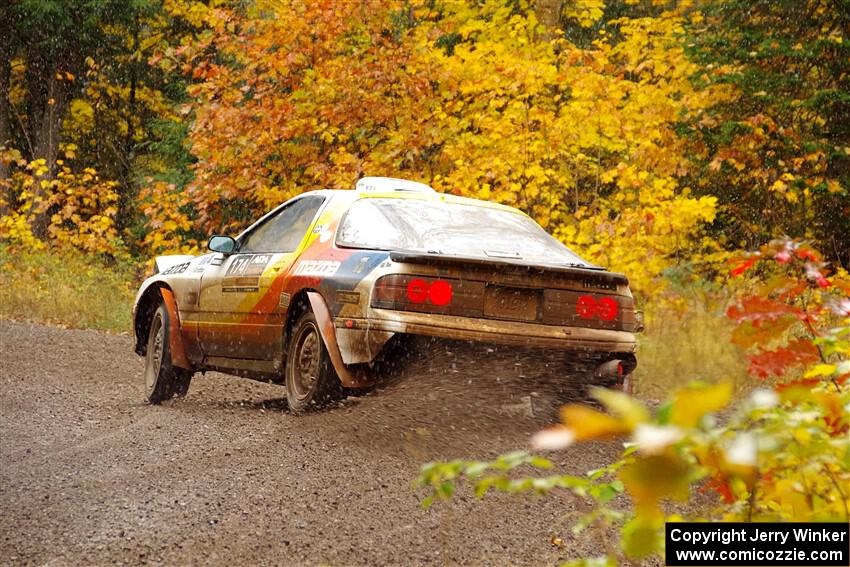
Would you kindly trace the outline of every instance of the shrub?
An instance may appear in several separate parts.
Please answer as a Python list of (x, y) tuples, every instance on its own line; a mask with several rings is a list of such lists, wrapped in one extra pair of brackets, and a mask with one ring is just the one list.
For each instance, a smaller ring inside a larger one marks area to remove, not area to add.
[[(470, 481), (479, 497), (493, 489), (510, 492), (566, 490), (592, 500), (594, 508), (574, 525), (577, 533), (592, 525), (619, 530), (620, 549), (602, 557), (577, 559), (572, 565), (615, 565), (622, 561), (663, 554), (665, 522), (686, 520), (767, 521), (850, 520), (850, 388), (850, 302), (846, 278), (827, 276), (820, 255), (809, 246), (787, 240), (774, 242), (757, 252), (733, 259), (732, 275), (755, 275), (727, 314), (736, 324), (732, 340), (748, 350), (749, 372), (762, 380), (772, 380), (773, 388), (758, 387), (734, 404), (731, 383), (689, 385), (679, 390), (653, 412), (636, 399), (619, 392), (595, 388), (592, 393), (607, 412), (574, 403), (561, 409), (562, 423), (536, 434), (533, 444), (539, 449), (559, 449), (571, 444), (600, 439), (625, 439), (625, 450), (618, 461), (581, 477), (566, 475), (542, 477), (516, 476), (519, 467), (551, 468), (551, 461), (524, 452), (510, 453), (490, 462), (460, 461), (424, 464), (418, 483), (431, 490), (422, 503), (429, 506), (435, 499), (452, 497), (458, 480)], [(621, 491), (629, 494), (631, 506), (624, 510), (610, 504)], [(697, 492), (713, 494), (710, 507), (693, 504)], [(689, 505), (673, 507), (675, 501)]]

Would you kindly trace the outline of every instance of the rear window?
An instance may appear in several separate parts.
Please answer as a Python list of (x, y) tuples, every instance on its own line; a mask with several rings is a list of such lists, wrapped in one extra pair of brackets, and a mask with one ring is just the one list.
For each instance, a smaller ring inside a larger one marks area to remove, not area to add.
[(337, 234), (337, 244), (346, 247), (383, 250), (400, 250), (414, 252), (487, 258), (506, 258), (552, 264), (590, 266), (586, 262), (551, 236), (531, 219), (521, 214), (504, 210), (454, 203), (427, 201), (416, 199), (361, 199), (351, 205)]

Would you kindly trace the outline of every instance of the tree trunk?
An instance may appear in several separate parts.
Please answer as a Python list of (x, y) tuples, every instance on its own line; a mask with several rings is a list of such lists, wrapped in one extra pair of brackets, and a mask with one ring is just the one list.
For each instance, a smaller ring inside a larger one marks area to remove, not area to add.
[(535, 11), (537, 18), (544, 26), (550, 30), (554, 30), (558, 28), (560, 24), (560, 20), (562, 0), (538, 0), (535, 4)]
[(61, 125), (67, 103), (67, 97), (68, 93), (63, 81), (56, 78), (55, 68), (51, 68), (50, 77), (47, 81), (46, 98), (42, 113), (38, 121), (33, 121), (34, 130), (33, 134), (35, 159), (44, 159), (48, 170), (47, 176), (51, 179), (55, 178), (61, 130)]
[[(65, 79), (57, 77), (58, 69), (55, 61), (48, 61), (36, 55), (27, 60), (27, 81), (29, 93), (29, 138), (32, 143), (32, 160), (44, 159), (47, 172), (35, 178), (34, 191), (36, 200), (45, 198), (47, 194), (46, 188), (42, 187), (42, 181), (52, 181), (56, 176), (62, 120), (69, 101), (69, 90)], [(36, 212), (32, 225), (33, 233), (40, 238), (46, 238), (49, 216), (46, 210)]]
[[(10, 112), (9, 93), (11, 74), (11, 67), (10, 60), (0, 53), (0, 147), (11, 147), (11, 127), (9, 118)], [(1, 159), (0, 162), (0, 179), (6, 179), (9, 175), (8, 168)]]
[[(12, 137), (10, 119), (10, 107), (9, 94), (11, 79), (11, 60), (12, 52), (11, 39), (9, 35), (8, 24), (4, 22), (0, 24), (0, 147), (10, 147)], [(0, 158), (0, 179), (8, 178), (10, 174), (10, 169)], [(1, 11), (0, 15), (4, 15)]]
[(136, 58), (140, 40), (140, 24), (138, 16), (134, 14), (131, 33), (132, 41), (131, 47), (132, 53), (128, 63), (130, 76), (127, 115), (126, 113), (127, 133), (124, 148), (122, 183), (119, 192), (119, 209), (116, 218), (116, 228), (122, 232), (130, 223), (133, 213), (133, 202), (132, 198), (133, 186), (132, 166), (135, 155), (136, 134), (135, 123), (137, 111), (137, 93), (139, 78), (139, 64)]

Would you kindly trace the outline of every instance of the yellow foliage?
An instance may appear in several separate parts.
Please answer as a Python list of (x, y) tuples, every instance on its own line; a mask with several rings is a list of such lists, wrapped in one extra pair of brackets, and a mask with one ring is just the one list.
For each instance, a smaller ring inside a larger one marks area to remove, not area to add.
[(605, 8), (605, 4), (604, 0), (573, 0), (564, 2), (562, 12), (565, 17), (576, 21), (583, 27), (591, 27), (602, 17)]
[[(619, 33), (601, 35), (587, 48), (579, 47), (542, 26), (530, 2), (447, 0), (411, 2), (406, 12), (401, 3), (361, 0), (343, 3), (330, 13), (317, 1), (269, 0), (244, 13), (220, 9), (208, 11), (204, 20), (213, 33), (183, 50), (184, 69), (198, 82), (191, 87), (195, 120), (190, 134), (193, 152), (199, 159), (186, 204), (199, 209), (195, 228), (202, 232), (236, 231), (245, 221), (229, 213), (232, 202), (257, 214), (310, 187), (350, 188), (361, 175), (392, 175), (424, 180), (441, 191), (500, 202), (520, 208), (565, 243), (590, 260), (629, 275), (634, 289), (648, 296), (662, 291), (660, 274), (684, 257), (696, 263), (713, 261), (719, 246), (702, 231), (716, 216), (717, 202), (711, 197), (695, 198), (678, 181), (688, 172), (687, 152), (672, 127), (726, 96), (721, 88), (695, 90), (690, 79), (699, 69), (686, 58), (682, 36), (686, 17), (672, 11), (645, 18), (624, 18), (605, 24)], [(604, 0), (577, 0), (563, 4), (564, 15), (587, 27), (603, 16)], [(399, 28), (397, 14), (406, 13), (416, 24)], [(398, 38), (385, 33), (386, 29), (398, 30)]]
[[(47, 177), (48, 170), (43, 159), (26, 162), (18, 155), (14, 161), (19, 166), (13, 169), (11, 177), (0, 181), (10, 198), (7, 202), (0, 196), (0, 209), (7, 211), (0, 219), (0, 238), (30, 250), (40, 250), (45, 248), (44, 236), (51, 243), (74, 248), (93, 253), (119, 254), (123, 252), (123, 247), (115, 226), (119, 197), (117, 190), (118, 182), (102, 180), (94, 169), (86, 168), (81, 172), (76, 172), (61, 159), (58, 163), (58, 170), (54, 178)], [(34, 234), (35, 227), (43, 224), (44, 235)], [(6, 154), (0, 158), (8, 160), (12, 152), (4, 150)], [(66, 155), (74, 149), (66, 149)]]

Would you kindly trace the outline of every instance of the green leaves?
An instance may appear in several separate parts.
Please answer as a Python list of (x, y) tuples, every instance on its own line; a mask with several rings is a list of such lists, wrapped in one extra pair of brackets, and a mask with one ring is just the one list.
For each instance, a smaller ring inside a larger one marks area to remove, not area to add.
[(492, 461), (468, 461), (458, 460), (442, 463), (428, 463), (422, 466), (416, 485), (431, 488), (432, 493), (422, 500), (423, 507), (429, 507), (437, 499), (450, 499), (455, 493), (455, 481), (464, 478), (469, 480), (473, 485), (476, 497), (482, 497), (492, 488), (505, 492), (513, 493), (530, 491), (547, 492), (557, 487), (582, 490), (589, 484), (585, 479), (578, 479), (567, 476), (557, 476), (546, 478), (510, 478), (509, 473), (523, 465), (542, 470), (550, 469), (554, 466), (552, 462), (542, 457), (531, 455), (524, 451), (516, 451), (498, 457)]

